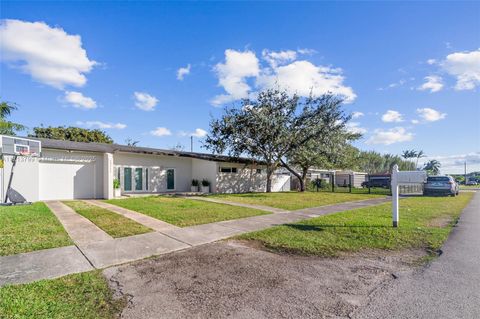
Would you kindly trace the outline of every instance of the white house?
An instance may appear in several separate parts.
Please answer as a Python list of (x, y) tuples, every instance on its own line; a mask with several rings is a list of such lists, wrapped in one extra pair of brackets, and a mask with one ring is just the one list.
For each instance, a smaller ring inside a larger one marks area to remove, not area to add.
[[(122, 194), (189, 192), (192, 179), (207, 180), (211, 183), (210, 192), (218, 193), (264, 192), (266, 185), (266, 173), (264, 165), (246, 158), (232, 158), (228, 156), (121, 145), (116, 144), (86, 143), (46, 139), (12, 137), (0, 135), (0, 146), (4, 164), (0, 171), (0, 178), (2, 202), (5, 196), (12, 164), (13, 153), (27, 152), (31, 149), (38, 149), (39, 157), (18, 156), (11, 187), (20, 193), (29, 201), (86, 198), (110, 198), (114, 196), (113, 182), (116, 177), (120, 180)], [(274, 174), (272, 191), (280, 191), (289, 190), (290, 179), (288, 175)]]

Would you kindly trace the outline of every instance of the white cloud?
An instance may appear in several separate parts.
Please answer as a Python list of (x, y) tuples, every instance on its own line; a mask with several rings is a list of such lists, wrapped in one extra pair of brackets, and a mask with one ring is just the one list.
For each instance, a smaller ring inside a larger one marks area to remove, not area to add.
[(250, 51), (241, 52), (229, 49), (225, 51), (225, 63), (219, 63), (214, 67), (219, 80), (219, 85), (223, 87), (227, 94), (218, 95), (211, 101), (213, 105), (219, 105), (248, 97), (253, 88), (247, 83), (247, 78), (255, 78), (256, 89), (263, 89), (277, 87), (302, 96), (307, 96), (311, 93), (318, 95), (329, 93), (343, 97), (347, 103), (357, 98), (351, 87), (345, 86), (342, 69), (315, 65), (305, 60), (296, 60), (297, 53), (291, 50), (276, 52), (263, 49), (262, 55), (264, 59), (268, 61), (267, 65), (261, 66), (254, 52)]
[(265, 88), (278, 86), (292, 93), (296, 93), (302, 96), (307, 96), (311, 93), (316, 96), (329, 93), (341, 96), (345, 98), (345, 102), (351, 102), (357, 97), (351, 87), (344, 86), (343, 82), (345, 78), (344, 77), (341, 70), (322, 66), (317, 66), (306, 60), (302, 60), (293, 62), (287, 65), (277, 67), (270, 72), (264, 72), (257, 80), (258, 87)]
[(181, 80), (183, 80), (185, 76), (189, 74), (191, 69), (191, 65), (189, 64), (185, 67), (180, 67), (177, 71), (177, 80), (183, 81)]
[(346, 124), (346, 128), (348, 132), (355, 134), (363, 134), (367, 133), (367, 129), (362, 127), (361, 127), (359, 122), (349, 122)]
[(93, 109), (97, 108), (97, 104), (96, 101), (89, 97), (84, 96), (82, 93), (73, 91), (66, 91), (63, 98), (62, 97), (61, 102), (70, 104), (75, 107), (77, 108), (86, 109)]
[(465, 162), (467, 162), (468, 171), (473, 171), (472, 166), (476, 166), (480, 165), (480, 152), (472, 152), (470, 153), (462, 154), (435, 156), (427, 156), (424, 160), (426, 162), (430, 160), (434, 159), (438, 160), (441, 164), (443, 168), (456, 168), (460, 169), (460, 172), (463, 172)]
[(157, 98), (147, 93), (143, 92), (134, 92), (135, 104), (136, 107), (142, 110), (147, 111), (153, 111), (158, 102)]
[(447, 114), (446, 113), (442, 113), (434, 109), (430, 108), (418, 108), (416, 111), (422, 119), (428, 122), (432, 122), (440, 120), (445, 118)]
[(262, 51), (262, 55), (263, 59), (267, 61), (273, 69), (279, 65), (282, 65), (289, 62), (296, 60), (297, 56), (297, 52), (292, 50), (280, 51), (272, 51), (265, 49)]
[(388, 110), (385, 114), (382, 115), (382, 121), (385, 122), (401, 122), (403, 121), (403, 117), (402, 114), (397, 111), (392, 110)]
[(206, 130), (200, 128), (196, 128), (194, 132), (187, 132), (183, 131), (179, 132), (179, 135), (182, 136), (191, 136), (199, 138), (205, 137), (207, 135), (207, 131), (204, 131)]
[(437, 92), (441, 90), (444, 87), (441, 76), (431, 75), (425, 77), (425, 83), (423, 83), (419, 88), (418, 86), (418, 90), (430, 90), (430, 93)]
[(303, 49), (299, 49), (296, 51), (300, 54), (305, 55), (312, 55), (316, 53), (317, 53), (317, 51), (313, 49), (305, 48), (301, 48)]
[(456, 78), (455, 90), (471, 90), (480, 84), (480, 49), (479, 49), (475, 51), (465, 52), (459, 52), (453, 53), (448, 55), (445, 60), (441, 64), (442, 68), (448, 73)]
[(354, 119), (359, 118), (365, 115), (363, 114), (365, 113), (358, 111), (356, 111), (352, 113), (352, 118)]
[(168, 128), (162, 127), (158, 127), (154, 130), (150, 131), (150, 134), (154, 136), (160, 137), (164, 136), (168, 136), (172, 134), (170, 130)]
[(413, 135), (411, 132), (407, 132), (405, 128), (401, 127), (396, 127), (388, 130), (378, 129), (374, 130), (374, 134), (367, 140), (366, 144), (380, 144), (389, 145), (400, 142), (410, 141), (413, 139)]
[(30, 75), (35, 80), (62, 90), (67, 85), (71, 85), (79, 87), (83, 86), (87, 81), (85, 74), (91, 71), (96, 62), (88, 59), (86, 51), (82, 47), (81, 37), (78, 35), (72, 35), (68, 34), (62, 29), (58, 27), (51, 27), (43, 22), (29, 22), (18, 20), (11, 20), (7, 19), (1, 21), (0, 28), (0, 44), (2, 60)]
[(219, 105), (247, 97), (251, 89), (249, 85), (246, 82), (246, 78), (258, 76), (260, 71), (259, 62), (254, 52), (250, 51), (245, 51), (243, 52), (230, 49), (225, 50), (225, 63), (218, 63), (214, 68), (219, 80), (219, 86), (223, 87), (227, 94), (218, 95), (210, 102), (214, 105)]
[(414, 124), (418, 124), (421, 122), (419, 120), (415, 119), (411, 120), (411, 123)]
[(432, 65), (436, 63), (437, 63), (436, 59), (428, 59), (427, 62), (427, 64)]
[(114, 123), (98, 121), (88, 121), (84, 122), (80, 121), (77, 121), (76, 124), (80, 126), (84, 126), (88, 128), (110, 129), (124, 129), (128, 126), (127, 125), (122, 123)]

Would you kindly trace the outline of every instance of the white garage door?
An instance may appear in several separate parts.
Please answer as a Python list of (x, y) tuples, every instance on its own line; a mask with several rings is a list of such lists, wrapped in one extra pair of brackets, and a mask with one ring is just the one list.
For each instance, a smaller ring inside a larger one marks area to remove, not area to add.
[(94, 198), (96, 190), (95, 187), (95, 162), (81, 163), (77, 163), (41, 162), (39, 171), (40, 183), (40, 188), (39, 192), (41, 200), (79, 199), (84, 198)]

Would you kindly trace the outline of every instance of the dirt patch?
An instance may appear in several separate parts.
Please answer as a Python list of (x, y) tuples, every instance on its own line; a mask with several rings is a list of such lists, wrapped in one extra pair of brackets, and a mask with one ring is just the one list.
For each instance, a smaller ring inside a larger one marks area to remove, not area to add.
[(286, 318), (322, 318), (347, 317), (358, 307), (366, 303), (370, 293), (382, 284), (392, 280), (400, 273), (411, 270), (410, 263), (422, 256), (420, 251), (396, 252), (382, 252), (370, 251), (359, 254), (330, 258), (309, 257), (278, 254), (248, 246), (239, 241), (228, 241), (201, 246), (123, 266), (106, 269), (104, 273), (110, 280), (117, 295), (128, 295), (129, 303), (122, 314), (122, 318)]

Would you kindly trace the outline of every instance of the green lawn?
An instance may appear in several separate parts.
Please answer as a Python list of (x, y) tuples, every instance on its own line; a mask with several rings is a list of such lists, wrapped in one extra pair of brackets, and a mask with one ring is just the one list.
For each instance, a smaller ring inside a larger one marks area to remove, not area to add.
[(385, 195), (365, 194), (338, 193), (324, 192), (277, 192), (275, 193), (256, 193), (234, 194), (221, 194), (209, 195), (209, 197), (241, 203), (268, 206), (288, 210), (296, 210), (306, 208), (335, 204), (344, 202), (361, 200), (374, 198), (377, 197), (385, 197)]
[(268, 212), (247, 208), (207, 202), (196, 200), (166, 196), (150, 196), (146, 197), (134, 197), (126, 199), (114, 199), (105, 201), (108, 203), (123, 207), (159, 219), (168, 223), (182, 227), (228, 220), (260, 215), (268, 214)]
[(475, 190), (476, 189), (480, 189), (480, 185), (460, 185), (459, 188), (462, 189), (468, 190), (471, 189)]
[(0, 288), (0, 318), (13, 318), (52, 319), (56, 318), (60, 319), (75, 318), (89, 319), (104, 318), (115, 318), (125, 305), (125, 299), (114, 300), (111, 292), (105, 279), (102, 275), (100, 271), (93, 271), (84, 273), (65, 276), (57, 279), (49, 280), (43, 280), (32, 283), (19, 285), (11, 285)]
[(13, 206), (0, 206), (0, 255), (9, 255), (33, 251), (36, 250), (72, 245), (73, 243), (60, 223), (55, 216), (44, 203), (39, 202), (31, 205)]
[(72, 208), (79, 214), (88, 219), (111, 236), (115, 238), (136, 235), (146, 233), (152, 231), (151, 229), (132, 220), (103, 208), (86, 203), (82, 201), (65, 201), (64, 203)]
[(400, 226), (396, 229), (391, 227), (391, 203), (339, 213), (316, 218), (296, 223), (278, 226), (261, 231), (249, 233), (238, 237), (242, 239), (258, 241), (268, 248), (294, 253), (327, 256), (334, 256), (343, 251), (358, 251), (364, 249), (384, 249), (423, 248), (430, 252), (439, 249), (447, 237), (453, 224), (472, 197), (472, 193), (464, 193), (454, 198), (450, 197), (416, 197), (400, 200)]

